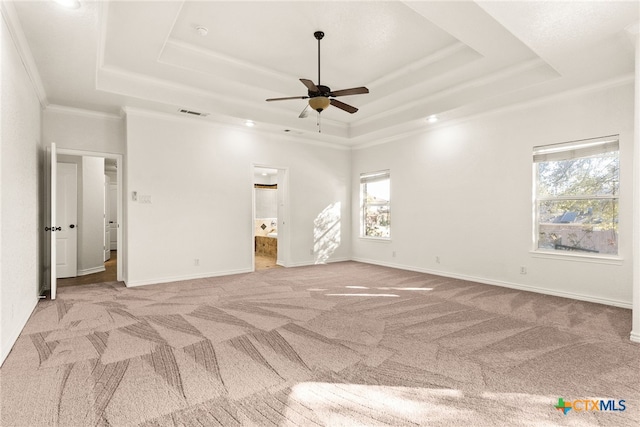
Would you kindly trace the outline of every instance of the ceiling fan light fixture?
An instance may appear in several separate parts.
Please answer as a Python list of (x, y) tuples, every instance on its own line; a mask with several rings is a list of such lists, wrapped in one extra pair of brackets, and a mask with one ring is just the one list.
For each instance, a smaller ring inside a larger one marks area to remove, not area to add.
[(329, 107), (330, 103), (330, 99), (327, 97), (322, 96), (318, 96), (309, 99), (309, 103), (310, 107), (316, 111), (321, 112), (325, 109)]

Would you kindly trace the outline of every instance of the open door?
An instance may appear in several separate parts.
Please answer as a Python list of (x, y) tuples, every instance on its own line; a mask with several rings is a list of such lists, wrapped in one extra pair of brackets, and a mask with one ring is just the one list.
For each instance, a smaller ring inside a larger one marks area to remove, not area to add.
[(50, 258), (49, 256), (50, 270), (50, 285), (51, 299), (55, 301), (57, 289), (57, 265), (56, 248), (57, 244), (55, 236), (56, 227), (57, 195), (57, 160), (56, 143), (51, 143), (50, 160), (50, 174), (49, 178), (50, 182), (49, 192), (50, 196), (49, 199), (50, 208), (49, 225), (44, 229), (48, 234), (49, 238)]
[(77, 165), (74, 163), (56, 163), (56, 194), (55, 203), (56, 215), (55, 219), (57, 224), (55, 232), (52, 236), (56, 241), (56, 277), (60, 278), (77, 277), (77, 202), (78, 197), (77, 190)]
[(111, 210), (110, 205), (109, 188), (110, 190), (110, 177), (105, 174), (104, 176), (105, 180), (104, 185), (104, 212), (103, 216), (104, 220), (104, 242), (103, 240), (104, 262), (109, 261), (111, 254), (111, 228), (110, 224), (111, 220), (110, 215)]

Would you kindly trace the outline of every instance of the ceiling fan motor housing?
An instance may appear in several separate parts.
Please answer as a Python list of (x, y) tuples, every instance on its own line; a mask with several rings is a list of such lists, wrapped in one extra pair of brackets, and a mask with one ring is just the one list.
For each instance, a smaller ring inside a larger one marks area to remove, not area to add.
[(331, 90), (329, 87), (322, 85), (317, 85), (318, 90), (317, 92), (309, 90), (307, 95), (311, 98), (321, 96), (327, 97), (331, 95)]

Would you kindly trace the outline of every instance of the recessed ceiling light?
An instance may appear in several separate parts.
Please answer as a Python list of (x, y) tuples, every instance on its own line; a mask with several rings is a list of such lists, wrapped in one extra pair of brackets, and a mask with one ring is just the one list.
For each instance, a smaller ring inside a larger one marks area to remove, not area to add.
[(206, 27), (202, 26), (198, 26), (197, 25), (196, 30), (198, 34), (199, 35), (203, 37), (207, 35), (208, 34), (208, 30)]
[(69, 9), (78, 9), (81, 5), (79, 0), (53, 0), (53, 1), (62, 6)]
[(268, 174), (266, 173), (262, 173), (262, 176), (268, 176)]
[(436, 115), (432, 115), (428, 117), (427, 120), (430, 123), (434, 123), (438, 121), (439, 120), (437, 116)]
[(251, 127), (255, 126), (255, 122), (254, 122), (251, 120), (247, 120), (246, 119), (245, 124), (247, 127)]

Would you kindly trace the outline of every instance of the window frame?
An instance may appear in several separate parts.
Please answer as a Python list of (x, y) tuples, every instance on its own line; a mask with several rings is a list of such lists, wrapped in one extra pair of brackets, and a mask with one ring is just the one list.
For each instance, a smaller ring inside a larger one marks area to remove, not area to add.
[[(359, 218), (359, 238), (369, 240), (387, 242), (391, 241), (392, 234), (391, 225), (391, 169), (385, 169), (371, 172), (360, 173), (359, 178), (360, 209)], [(366, 234), (366, 214), (367, 206), (364, 188), (365, 184), (372, 182), (382, 181), (387, 179), (389, 183), (389, 199), (386, 205), (388, 209), (389, 222), (388, 229), (388, 236), (371, 236)]]
[[(564, 259), (577, 261), (596, 262), (608, 264), (621, 264), (622, 259), (620, 255), (620, 216), (619, 212), (620, 196), (620, 164), (618, 162), (617, 192), (609, 195), (595, 194), (583, 195), (539, 196), (539, 186), (538, 163), (545, 162), (585, 158), (600, 154), (616, 152), (620, 163), (619, 135), (610, 135), (601, 137), (533, 147), (532, 176), (532, 215), (533, 219), (532, 236), (532, 247), (531, 252), (535, 257), (557, 259)], [(616, 233), (617, 245), (615, 254), (594, 253), (553, 249), (539, 248), (540, 240), (540, 203), (547, 201), (561, 201), (563, 200), (615, 200), (617, 209), (617, 228)]]

